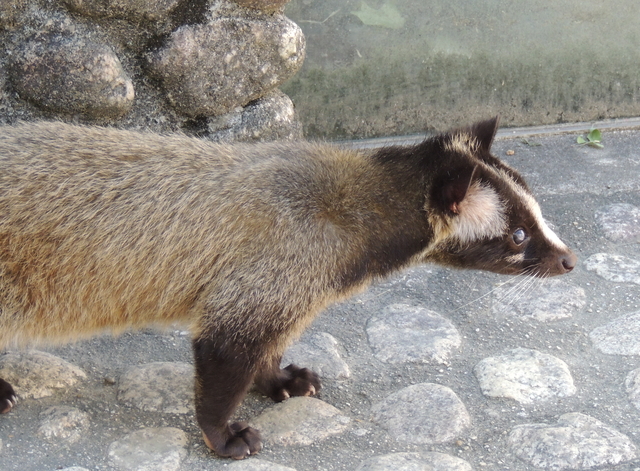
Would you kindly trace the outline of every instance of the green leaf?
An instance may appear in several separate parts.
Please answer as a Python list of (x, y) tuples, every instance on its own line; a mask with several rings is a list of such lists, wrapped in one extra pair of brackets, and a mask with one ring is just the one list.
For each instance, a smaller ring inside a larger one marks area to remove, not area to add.
[(604, 148), (604, 145), (597, 141), (591, 141), (586, 145), (588, 145), (595, 148), (600, 148), (600, 149)]
[(586, 144), (588, 141), (582, 136), (578, 136), (577, 141), (577, 143), (583, 145), (581, 144)]
[(597, 129), (592, 129), (589, 133), (587, 137), (588, 140), (594, 142), (600, 142), (602, 139), (601, 132)]
[(358, 11), (352, 11), (351, 13), (358, 17), (361, 20), (363, 24), (370, 26), (378, 26), (390, 29), (399, 29), (404, 26), (405, 20), (395, 5), (389, 2), (385, 2), (379, 9), (375, 9), (369, 6), (363, 1)]

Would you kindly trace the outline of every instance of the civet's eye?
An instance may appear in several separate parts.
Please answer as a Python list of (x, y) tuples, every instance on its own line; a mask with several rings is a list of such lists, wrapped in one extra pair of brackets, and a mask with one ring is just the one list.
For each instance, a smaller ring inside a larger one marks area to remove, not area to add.
[(526, 240), (527, 236), (527, 235), (524, 229), (520, 228), (518, 228), (513, 232), (512, 237), (513, 240), (516, 245), (520, 245)]

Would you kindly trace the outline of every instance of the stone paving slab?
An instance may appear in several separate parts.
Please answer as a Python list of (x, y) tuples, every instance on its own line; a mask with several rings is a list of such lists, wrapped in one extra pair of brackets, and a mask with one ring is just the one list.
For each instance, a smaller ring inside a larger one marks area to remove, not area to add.
[(316, 398), (297, 398), (278, 405), (252, 391), (237, 412), (237, 418), (261, 425), (265, 446), (260, 455), (240, 462), (218, 459), (206, 449), (194, 420), (192, 388), (193, 374), (189, 335), (179, 326), (167, 332), (145, 331), (114, 337), (106, 336), (54, 349), (0, 354), (0, 376), (12, 378), (21, 400), (12, 412), (0, 417), (0, 471), (169, 470), (305, 471), (309, 470), (478, 471), (581, 470), (640, 471), (640, 264), (640, 131), (606, 131), (603, 136), (604, 150), (575, 145), (575, 135), (536, 136), (524, 142), (514, 138), (498, 140), (493, 150), (523, 173), (529, 181), (549, 222), (581, 259), (572, 275), (544, 281), (423, 266), (402, 272), (322, 314), (285, 359), (316, 369), (323, 377), (323, 389)]

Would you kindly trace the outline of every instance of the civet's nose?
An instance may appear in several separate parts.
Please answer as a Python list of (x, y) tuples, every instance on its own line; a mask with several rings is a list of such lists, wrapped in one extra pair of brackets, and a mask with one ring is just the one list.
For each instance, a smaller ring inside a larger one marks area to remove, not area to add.
[(565, 273), (572, 271), (575, 267), (577, 262), (577, 256), (572, 252), (568, 252), (568, 253), (560, 256), (559, 261), (563, 268)]

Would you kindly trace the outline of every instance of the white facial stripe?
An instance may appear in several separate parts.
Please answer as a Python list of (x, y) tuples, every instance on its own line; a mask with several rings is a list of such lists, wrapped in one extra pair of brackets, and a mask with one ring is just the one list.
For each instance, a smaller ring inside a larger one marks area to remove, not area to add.
[(452, 236), (464, 244), (479, 240), (502, 236), (506, 230), (505, 208), (496, 192), (490, 187), (475, 182), (470, 186), (464, 199), (459, 205), (459, 214), (454, 218)]
[(567, 246), (559, 238), (547, 225), (542, 215), (539, 205), (532, 195), (519, 185), (505, 172), (501, 170), (498, 170), (505, 182), (507, 182), (511, 188), (522, 200), (531, 212), (540, 230), (549, 243), (559, 249), (564, 250), (568, 250)]
[(564, 250), (568, 250), (567, 246), (563, 243), (557, 235), (549, 228), (544, 219), (538, 204), (533, 198), (534, 197), (529, 196), (531, 201), (527, 204), (532, 208), (532, 212), (536, 220), (537, 225), (546, 239), (554, 246), (559, 249)]

